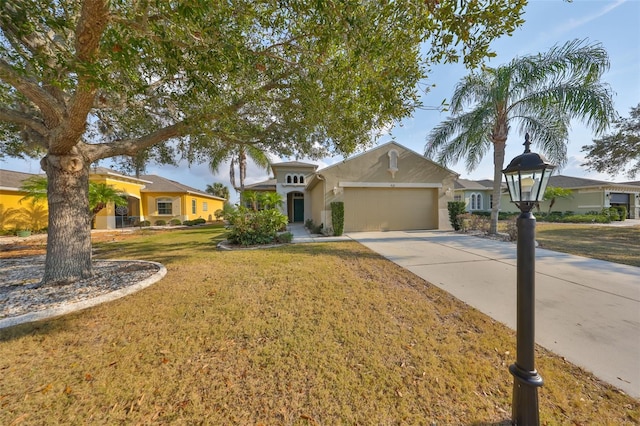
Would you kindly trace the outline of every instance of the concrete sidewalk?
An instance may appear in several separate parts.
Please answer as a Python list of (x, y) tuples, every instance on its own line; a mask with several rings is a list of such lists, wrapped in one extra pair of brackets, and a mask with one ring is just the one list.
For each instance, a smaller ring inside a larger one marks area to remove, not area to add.
[[(635, 398), (640, 398), (640, 268), (560, 253), (537, 248), (536, 255), (536, 342), (542, 346), (593, 373), (602, 380), (616, 386)], [(442, 231), (351, 232), (348, 236), (513, 329), (516, 327), (516, 244)]]

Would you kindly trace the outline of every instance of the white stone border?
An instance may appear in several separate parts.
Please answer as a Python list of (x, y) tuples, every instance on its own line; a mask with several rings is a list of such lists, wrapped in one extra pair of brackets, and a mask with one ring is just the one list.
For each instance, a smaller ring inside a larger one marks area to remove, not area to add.
[(17, 325), (52, 318), (96, 306), (100, 304), (112, 301), (134, 293), (148, 287), (164, 278), (167, 272), (166, 267), (160, 263), (148, 261), (128, 260), (107, 260), (111, 262), (146, 263), (158, 266), (159, 270), (154, 274), (139, 282), (93, 298), (71, 303), (67, 303), (54, 308), (50, 308), (39, 311), (2, 319), (0, 321), (0, 329), (6, 328)]

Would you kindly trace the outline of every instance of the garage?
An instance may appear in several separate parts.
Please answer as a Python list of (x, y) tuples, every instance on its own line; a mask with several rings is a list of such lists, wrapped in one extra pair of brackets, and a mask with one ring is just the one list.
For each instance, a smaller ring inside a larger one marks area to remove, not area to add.
[(383, 188), (375, 187), (344, 187), (344, 213), (345, 217), (344, 228), (345, 232), (364, 231), (380, 231), (426, 229), (438, 229), (438, 190), (434, 188), (402, 187), (392, 187)]

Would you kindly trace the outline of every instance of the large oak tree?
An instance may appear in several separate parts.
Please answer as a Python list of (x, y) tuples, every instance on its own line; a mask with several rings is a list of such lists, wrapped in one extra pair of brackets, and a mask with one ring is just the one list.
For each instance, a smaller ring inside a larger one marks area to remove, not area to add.
[(212, 0), (4, 0), (0, 7), (0, 136), (4, 155), (40, 155), (48, 178), (49, 234), (43, 284), (69, 281), (92, 274), (87, 188), (90, 163), (115, 156), (133, 156), (149, 147), (162, 145), (166, 153), (193, 161), (206, 161), (208, 155), (233, 143), (258, 144), (280, 155), (321, 155), (331, 153), (349, 153), (370, 143), (374, 132), (410, 114), (419, 103), (418, 82), (427, 77), (430, 63), (459, 60), (473, 66), (489, 54), (489, 42), (523, 23), (521, 17), (526, 0), (426, 1), (329, 0), (325, 1), (269, 0), (216, 1)]

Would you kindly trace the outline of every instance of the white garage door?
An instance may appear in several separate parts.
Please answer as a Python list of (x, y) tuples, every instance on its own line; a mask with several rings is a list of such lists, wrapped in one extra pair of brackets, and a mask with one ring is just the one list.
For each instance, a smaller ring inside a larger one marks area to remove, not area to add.
[(407, 230), (418, 229), (438, 229), (437, 189), (413, 188), (344, 188), (345, 232), (364, 231)]

